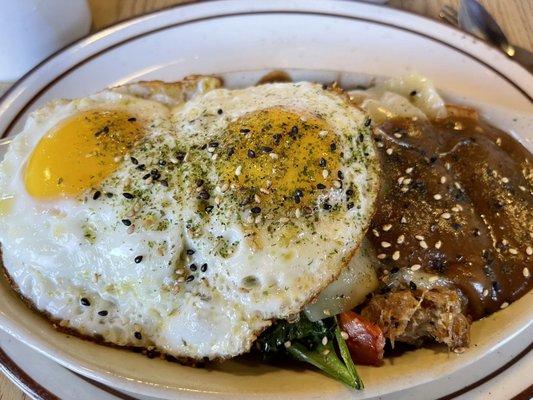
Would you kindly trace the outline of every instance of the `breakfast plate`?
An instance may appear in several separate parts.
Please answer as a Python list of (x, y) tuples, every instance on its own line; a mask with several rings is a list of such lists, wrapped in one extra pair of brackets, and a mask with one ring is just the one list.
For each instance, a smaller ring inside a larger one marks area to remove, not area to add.
[[(366, 84), (375, 76), (399, 76), (413, 71), (425, 75), (452, 101), (477, 106), (488, 121), (514, 134), (531, 152), (532, 146), (529, 128), (533, 114), (533, 80), (530, 74), (494, 49), (457, 30), (420, 17), (378, 6), (345, 1), (281, 2), (214, 1), (182, 6), (124, 22), (77, 42), (39, 65), (5, 94), (0, 105), (0, 130), (8, 137), (20, 131), (27, 114), (50, 99), (82, 97), (104, 88), (141, 80), (178, 80), (190, 74), (214, 74), (222, 76), (229, 87), (242, 87), (252, 84), (267, 71), (281, 68), (297, 80), (302, 79), (324, 83), (338, 81), (347, 88)], [(29, 310), (2, 280), (0, 288), (0, 326), (4, 331), (80, 375), (130, 393), (161, 398), (310, 398), (380, 398), (423, 397), (430, 391), (433, 398), (446, 397), (480, 380), (528, 352), (533, 332), (531, 321), (531, 292), (509, 307), (473, 324), (471, 349), (461, 355), (433, 349), (421, 349), (388, 359), (382, 368), (362, 367), (359, 372), (365, 379), (366, 390), (356, 393), (314, 371), (292, 367), (285, 369), (244, 358), (205, 369), (194, 369), (158, 359), (149, 359), (133, 352), (102, 346), (56, 331), (43, 319)], [(527, 386), (528, 377), (524, 375), (523, 387)]]

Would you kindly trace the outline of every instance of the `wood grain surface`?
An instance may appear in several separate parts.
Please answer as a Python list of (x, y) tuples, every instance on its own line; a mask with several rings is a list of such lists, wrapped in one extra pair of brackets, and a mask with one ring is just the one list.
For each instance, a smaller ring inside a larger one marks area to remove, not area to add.
[[(518, 45), (533, 51), (533, 0), (479, 0), (486, 7), (503, 29), (511, 43)], [(92, 32), (97, 31), (125, 19), (185, 2), (189, 0), (88, 0), (93, 15)], [(448, 4), (456, 7), (459, 0), (390, 0), (389, 5), (393, 7), (438, 19), (439, 13), (443, 5)], [(2, 374), (0, 374), (0, 400), (31, 400), (24, 394)]]

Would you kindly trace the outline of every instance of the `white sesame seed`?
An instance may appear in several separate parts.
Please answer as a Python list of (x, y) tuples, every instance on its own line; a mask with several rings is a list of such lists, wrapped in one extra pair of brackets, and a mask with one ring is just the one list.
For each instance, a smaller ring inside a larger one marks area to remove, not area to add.
[(447, 212), (444, 213), (442, 213), (441, 216), (443, 219), (449, 219), (451, 218), (451, 214)]
[(239, 165), (235, 170), (235, 174), (236, 176), (240, 176), (242, 171), (242, 165)]
[(406, 188), (405, 186), (401, 188), (400, 191), (404, 193), (408, 191), (409, 190), (407, 186)]
[(432, 197), (436, 200), (440, 200), (442, 199), (442, 195), (440, 194), (436, 194)]
[(403, 215), (400, 221), (400, 222), (404, 224), (407, 223), (407, 220)]
[(216, 205), (219, 205), (221, 202), (221, 198), (217, 196), (214, 200)]
[(333, 183), (334, 187), (338, 189), (342, 187), (342, 183), (338, 180), (335, 180)]
[(442, 243), (440, 240), (436, 242), (434, 246), (436, 249), (440, 249), (442, 244)]
[(396, 244), (402, 244), (404, 242), (405, 238), (405, 237), (403, 234), (398, 237), (396, 242), (398, 243)]
[(278, 159), (279, 158), (277, 154), (275, 153), (269, 153), (270, 158), (274, 160)]
[(385, 253), (381, 253), (377, 255), (377, 258), (381, 260), (381, 259), (385, 259), (387, 256)]
[(384, 248), (388, 248), (392, 245), (389, 242), (383, 241), (382, 240), (381, 245)]
[(427, 249), (428, 247), (427, 243), (423, 240), (419, 242), (420, 247), (424, 248), (422, 249)]
[(448, 162), (445, 163), (445, 168), (448, 170), (452, 169), (451, 168), (451, 164)]
[(324, 315), (329, 315), (327, 316), (331, 315), (331, 311), (328, 309), (324, 309), (323, 311)]
[(281, 223), (285, 223), (289, 221), (289, 218), (284, 217), (280, 217), (278, 221)]
[(342, 338), (345, 340), (347, 340), (349, 337), (348, 333), (344, 331), (341, 331), (340, 333)]
[(496, 144), (499, 146), (501, 145), (502, 141), (500, 137), (499, 136), (496, 140)]
[(249, 224), (252, 224), (254, 221), (254, 217), (251, 215), (249, 215), (246, 219), (246, 221), (245, 222)]
[(256, 203), (260, 204), (261, 202), (261, 201), (260, 197), (256, 194), (254, 194), (254, 199), (255, 203)]
[(425, 240), (424, 236), (420, 235), (415, 235), (415, 238), (420, 241), (421, 241)]
[(185, 280), (185, 278), (183, 277), (178, 277), (177, 282), (180, 283), (184, 282)]
[(502, 244), (505, 246), (509, 243), (506, 239), (502, 239)]
[(466, 350), (466, 348), (464, 347), (458, 347), (453, 350), (455, 354), (461, 354), (465, 352)]
[(512, 255), (517, 255), (518, 253), (518, 251), (517, 250), (513, 248), (509, 248), (509, 253), (514, 254)]
[(183, 162), (187, 162), (188, 161), (190, 156), (189, 157), (189, 153), (186, 153), (183, 159)]
[(503, 302), (500, 307), (502, 309), (504, 309), (508, 307), (509, 305), (509, 303), (507, 302)]
[(392, 224), (385, 224), (384, 226), (383, 224), (382, 230), (384, 231), (388, 231), (392, 228)]
[(413, 167), (410, 167), (408, 168), (404, 171), (408, 174), (409, 174), (413, 171)]
[(295, 210), (295, 214), (296, 218), (300, 218), (301, 214), (301, 212), (300, 208), (298, 208)]
[(225, 192), (229, 189), (229, 185), (228, 183), (224, 183), (221, 187), (221, 192)]
[(261, 188), (259, 189), (261, 193), (266, 194), (270, 194), (270, 191), (267, 189), (265, 188)]
[(407, 178), (403, 180), (403, 185), (409, 185), (411, 183), (412, 179), (411, 178)]
[(215, 161), (218, 157), (218, 154), (216, 153), (211, 156), (211, 160)]
[(440, 278), (437, 276), (432, 276), (428, 278), (428, 281), (432, 283), (437, 281)]
[(529, 255), (533, 255), (533, 248), (531, 246), (527, 246), (526, 249), (526, 254)]
[(393, 150), (392, 148), (388, 148), (387, 147), (386, 152), (388, 155), (392, 155), (393, 151)]
[(330, 350), (328, 349), (324, 349), (326, 350), (323, 350), (322, 354), (324, 355), (328, 355), (330, 352)]
[(447, 180), (445, 176), (441, 176), (440, 181), (441, 185), (442, 184), (446, 183), (446, 179)]
[(392, 256), (392, 259), (396, 261), (397, 260), (400, 258), (400, 253), (398, 250), (394, 252)]
[(520, 185), (519, 188), (520, 190), (525, 192), (527, 190), (526, 187)]
[(397, 181), (400, 186), (403, 182), (405, 178), (405, 177), (402, 176), (398, 178)]
[(284, 347), (287, 348), (291, 347), (291, 341), (287, 341), (284, 343)]
[(259, 215), (257, 216), (256, 216), (254, 221), (256, 225), (257, 224), (258, 224), (262, 222), (262, 217), (263, 216)]
[(462, 188), (459, 182), (454, 182), (454, 185), (457, 189), (461, 189)]
[(461, 210), (456, 206), (454, 206), (450, 209), (454, 212), (458, 212)]
[(215, 147), (209, 147), (207, 148), (208, 152), (213, 153), (215, 151)]
[(329, 171), (326, 169), (325, 168), (322, 172), (322, 175), (325, 180), (329, 175)]
[(147, 185), (149, 185), (153, 182), (153, 178), (152, 177), (150, 177), (148, 178), (144, 181)]
[(509, 181), (510, 180), (506, 177), (504, 177), (500, 180), (504, 183), (508, 183)]
[(523, 271), (523, 276), (527, 278), (530, 277), (530, 272), (528, 268), (526, 267), (524, 267), (522, 273)]
[(328, 341), (328, 339), (325, 335), (322, 339), (322, 345), (325, 345), (323, 346), (327, 345)]
[(416, 271), (420, 269), (421, 269), (421, 265), (419, 264), (415, 264), (413, 265), (409, 268), (413, 271)]
[(319, 137), (324, 138), (326, 135), (327, 137), (328, 132), (323, 130), (324, 131), (320, 131), (319, 133)]
[(482, 294), (484, 298), (485, 297), (488, 296), (489, 292), (487, 289), (485, 289)]
[(398, 133), (396, 133), (393, 135), (397, 138), (402, 138), (402, 135)]
[(379, 231), (377, 229), (373, 229), (372, 232), (374, 235), (374, 236), (379, 237), (380, 235)]
[(266, 187), (269, 188), (271, 187), (272, 183), (270, 180), (267, 180), (266, 183)]

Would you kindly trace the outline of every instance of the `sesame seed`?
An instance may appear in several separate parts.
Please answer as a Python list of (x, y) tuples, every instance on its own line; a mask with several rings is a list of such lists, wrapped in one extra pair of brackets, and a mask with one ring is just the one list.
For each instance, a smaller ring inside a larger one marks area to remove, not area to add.
[(392, 228), (392, 224), (386, 224), (382, 226), (382, 230), (386, 232), (387, 231), (388, 231)]
[(326, 135), (327, 137), (328, 132), (323, 130), (324, 131), (321, 131), (318, 133), (319, 137), (324, 138)]
[(385, 145), (381, 142), (378, 142), (377, 145), (378, 148), (383, 148), (384, 146)]
[(465, 352), (466, 350), (466, 348), (464, 347), (458, 347), (453, 350), (455, 354), (461, 354)]
[(249, 149), (247, 153), (248, 157), (251, 158), (255, 158), (256, 156), (256, 155), (255, 151), (254, 151), (250, 149)]
[(502, 141), (500, 137), (499, 136), (496, 140), (496, 144), (499, 146), (501, 145)]
[(214, 153), (216, 154), (214, 154), (211, 156), (211, 160), (212, 160), (214, 161), (218, 159), (218, 154)]
[(391, 155), (393, 154), (393, 149), (391, 148), (387, 148), (386, 150), (386, 154)]
[(459, 182), (454, 182), (454, 186), (458, 189), (461, 190), (462, 188)]
[(423, 240), (419, 242), (420, 247), (424, 248), (422, 249), (427, 249), (428, 247), (427, 243)]
[(261, 213), (261, 208), (257, 206), (256, 206), (252, 208), (251, 211), (253, 214), (257, 214)]
[(106, 310), (100, 310), (102, 311), (98, 311), (98, 315), (101, 316), (106, 316), (108, 315), (108, 311)]
[(404, 193), (405, 193), (409, 190), (408, 187), (403, 187), (399, 190)]
[(239, 165), (235, 170), (235, 174), (236, 176), (240, 176), (242, 171), (242, 165)]
[(411, 178), (407, 178), (403, 180), (402, 184), (405, 185), (409, 185), (411, 183), (412, 179)]
[(349, 337), (348, 333), (344, 331), (341, 331), (340, 333), (342, 338), (345, 340), (347, 340)]
[(326, 186), (324, 184), (320, 183), (319, 182), (316, 186), (317, 188), (321, 190), (326, 188)]
[(527, 246), (526, 250), (526, 254), (529, 255), (533, 255), (533, 248), (531, 246)]
[(402, 138), (402, 135), (398, 133), (396, 133), (393, 135), (397, 138)]
[(125, 192), (124, 194), (123, 192), (123, 197), (125, 197), (127, 199), (133, 199), (134, 197), (134, 195), (130, 193)]
[(408, 168), (404, 171), (408, 174), (409, 174), (413, 171), (413, 167), (410, 167)]
[(373, 229), (372, 232), (374, 235), (374, 236), (379, 237), (380, 235), (378, 230), (377, 229)]
[(289, 221), (289, 218), (284, 217), (280, 217), (278, 221), (281, 223), (285, 223)]
[(218, 195), (217, 197), (215, 197), (214, 201), (216, 205), (220, 205), (222, 200), (221, 199)]
[(97, 200), (101, 195), (101, 192), (99, 191), (95, 191), (95, 193), (93, 195), (93, 200)]
[(436, 242), (434, 246), (436, 249), (440, 249), (442, 244), (442, 243), (440, 240)]
[(342, 171), (339, 170), (337, 173), (337, 176), (339, 180), (343, 180), (344, 179), (344, 175)]
[(131, 225), (131, 221), (128, 219), (122, 219), (122, 223), (126, 226), (130, 226)]
[(437, 276), (432, 276), (428, 278), (428, 281), (431, 282), (435, 282), (440, 278)]
[(333, 183), (333, 186), (338, 189), (342, 188), (342, 184), (341, 181), (337, 180), (336, 179)]
[(397, 181), (400, 186), (403, 182), (405, 178), (405, 177), (402, 176), (398, 178)]
[(325, 168), (322, 172), (322, 175), (325, 180), (329, 175), (329, 171), (326, 169)]
[(326, 346), (328, 342), (328, 339), (325, 335), (322, 339), (322, 345)]
[(260, 224), (262, 221), (262, 217), (263, 216), (259, 215), (255, 217), (254, 222), (256, 224)]
[(84, 306), (90, 306), (91, 303), (90, 302), (87, 298), (83, 297), (80, 299), (80, 303)]
[(324, 355), (328, 355), (330, 352), (330, 350), (328, 349), (326, 349), (322, 351), (323, 356)]
[(488, 296), (489, 292), (486, 288), (485, 291), (484, 289), (482, 294), (484, 298), (485, 297)]
[(330, 145), (330, 149), (331, 151), (335, 151), (336, 149), (336, 145), (333, 141)]
[(284, 347), (287, 348), (291, 347), (291, 341), (288, 341), (284, 342)]
[(442, 184), (446, 183), (447, 180), (445, 176), (442, 176), (440, 179), (440, 183)]
[(407, 219), (403, 216), (402, 215), (400, 222), (404, 224), (407, 223)]
[(504, 309), (508, 307), (509, 305), (509, 303), (507, 302), (503, 302), (500, 307), (502, 309)]
[(500, 180), (504, 183), (508, 183), (509, 181), (510, 180), (506, 177), (504, 177)]
[(139, 255), (134, 258), (134, 262), (137, 264), (141, 262), (143, 260), (143, 256), (141, 255)]
[(223, 114), (223, 110), (222, 109), (218, 109), (217, 112), (219, 115)]
[(398, 243), (396, 244), (402, 244), (404, 242), (405, 238), (405, 237), (403, 234), (398, 237), (396, 242)]
[(502, 243), (505, 247), (508, 243), (509, 242), (505, 239), (504, 240), (503, 238)]
[(520, 185), (519, 188), (520, 190), (525, 192), (527, 190), (526, 187)]
[(440, 194), (436, 194), (432, 197), (436, 200), (440, 200), (442, 199), (442, 195)]
[(454, 206), (450, 209), (454, 212), (458, 212), (460, 211), (459, 207), (455, 206)]
[(451, 218), (451, 214), (447, 212), (441, 214), (441, 218), (445, 219), (449, 219)]
[(415, 264), (413, 265), (409, 268), (413, 271), (416, 271), (420, 269), (421, 269), (421, 265), (419, 264)]
[(381, 245), (384, 248), (388, 248), (392, 245), (389, 242), (383, 241), (382, 240)]
[(190, 265), (189, 268), (191, 271), (196, 271), (197, 269), (197, 265), (194, 263)]
[(397, 260), (400, 258), (400, 253), (398, 250), (394, 252), (392, 256), (392, 259), (396, 261)]
[(206, 272), (208, 268), (208, 264), (206, 263), (205, 263), (200, 267), (201, 271), (202, 272)]
[(275, 160), (278, 159), (278, 155), (275, 153), (270, 153), (269, 155), (271, 159)]
[(327, 210), (331, 210), (332, 209), (332, 205), (326, 202), (326, 203), (323, 204), (323, 209)]
[(185, 280), (185, 282), (189, 283), (193, 281), (194, 280), (194, 276), (193, 275), (189, 275)]
[(420, 235), (415, 235), (415, 238), (420, 241), (421, 241), (425, 240), (424, 236)]
[(377, 255), (377, 258), (380, 259), (384, 259), (388, 256), (384, 253), (381, 253)]
[(518, 253), (518, 251), (517, 250), (513, 248), (509, 248), (509, 253), (514, 254), (512, 255), (517, 255)]
[(229, 184), (228, 183), (224, 183), (221, 187), (220, 189), (222, 193), (226, 192), (229, 188)]
[(254, 194), (254, 201), (259, 204), (260, 202), (261, 204), (261, 200), (260, 197), (256, 194)]
[(191, 255), (195, 254), (195, 250), (191, 249), (187, 249), (186, 252), (187, 255)]
[(529, 276), (530, 278), (530, 272), (528, 268), (526, 267), (524, 267), (522, 272), (524, 277), (528, 278)]
[(135, 333), (134, 331), (134, 337), (138, 340), (142, 340), (142, 334), (140, 332), (136, 331)]

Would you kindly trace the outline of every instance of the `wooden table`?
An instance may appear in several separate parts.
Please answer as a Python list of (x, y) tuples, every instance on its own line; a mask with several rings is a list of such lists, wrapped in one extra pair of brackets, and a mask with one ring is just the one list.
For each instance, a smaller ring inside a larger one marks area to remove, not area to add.
[[(480, 0), (494, 16), (512, 43), (533, 51), (533, 0)], [(184, 0), (88, 0), (91, 8), (93, 17), (92, 30), (96, 31), (127, 18), (167, 7), (184, 2)], [(438, 19), (439, 10), (446, 4), (457, 6), (458, 0), (390, 0), (389, 3), (392, 7), (406, 10)], [(25, 395), (4, 376), (0, 374), (0, 400), (31, 400)]]

